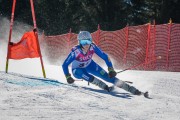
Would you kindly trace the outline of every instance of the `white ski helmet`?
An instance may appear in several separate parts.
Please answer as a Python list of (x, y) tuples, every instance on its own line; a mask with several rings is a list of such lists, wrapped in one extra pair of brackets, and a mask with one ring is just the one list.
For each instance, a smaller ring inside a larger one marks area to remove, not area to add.
[(88, 45), (92, 43), (92, 38), (91, 34), (87, 31), (80, 31), (77, 37), (77, 38), (79, 42), (79, 44), (81, 44), (83, 46)]

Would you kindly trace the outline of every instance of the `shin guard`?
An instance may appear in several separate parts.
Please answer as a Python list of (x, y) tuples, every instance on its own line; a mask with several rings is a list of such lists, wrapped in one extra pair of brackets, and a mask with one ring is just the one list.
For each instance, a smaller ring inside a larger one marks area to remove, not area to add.
[(107, 90), (109, 93), (109, 87), (102, 81), (96, 78), (94, 78), (94, 79), (91, 83), (101, 88), (102, 89)]
[(124, 90), (129, 92), (133, 94), (136, 94), (137, 91), (140, 91), (134, 87), (129, 85), (125, 82), (120, 80), (117, 80), (115, 84), (117, 87), (124, 89)]

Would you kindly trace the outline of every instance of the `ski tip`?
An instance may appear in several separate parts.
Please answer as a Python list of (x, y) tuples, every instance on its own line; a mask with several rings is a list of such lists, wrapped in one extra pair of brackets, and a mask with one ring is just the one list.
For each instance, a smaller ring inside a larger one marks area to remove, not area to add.
[(144, 95), (144, 97), (149, 97), (149, 96), (148, 92), (145, 92)]
[(151, 99), (153, 99), (149, 97), (149, 95), (148, 91), (143, 94), (145, 98)]

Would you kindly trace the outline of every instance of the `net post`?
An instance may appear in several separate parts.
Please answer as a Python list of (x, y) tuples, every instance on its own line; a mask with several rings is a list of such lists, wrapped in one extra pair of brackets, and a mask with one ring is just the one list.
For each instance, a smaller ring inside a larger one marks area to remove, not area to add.
[(127, 54), (128, 44), (129, 30), (129, 24), (127, 24), (125, 28), (126, 30), (126, 34), (125, 32), (126, 36), (126, 43), (124, 51), (123, 63), (126, 64), (127, 62)]
[(168, 25), (168, 42), (167, 40), (168, 43), (166, 55), (166, 70), (169, 70), (169, 55), (170, 49), (171, 35), (171, 29), (172, 23), (172, 19), (170, 18)]
[(145, 65), (146, 70), (147, 68), (148, 58), (149, 50), (150, 36), (150, 32), (151, 28), (150, 30), (151, 26), (151, 23), (149, 23), (148, 26), (148, 33), (146, 47), (146, 52)]

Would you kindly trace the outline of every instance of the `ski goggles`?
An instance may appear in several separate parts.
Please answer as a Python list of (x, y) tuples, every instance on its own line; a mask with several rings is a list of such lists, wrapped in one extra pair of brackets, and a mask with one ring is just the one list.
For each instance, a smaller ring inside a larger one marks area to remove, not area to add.
[(88, 39), (81, 39), (83, 40), (79, 40), (79, 42), (82, 46), (89, 45), (93, 42), (92, 41)]

